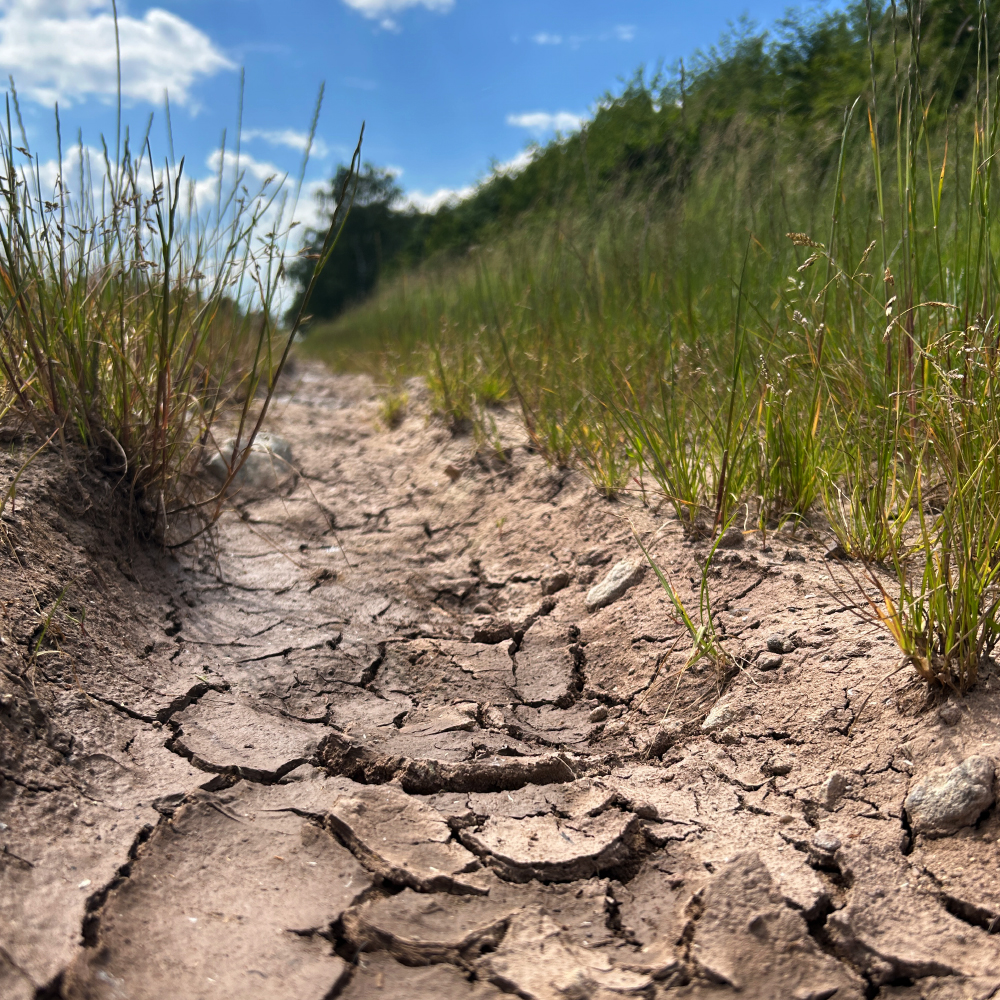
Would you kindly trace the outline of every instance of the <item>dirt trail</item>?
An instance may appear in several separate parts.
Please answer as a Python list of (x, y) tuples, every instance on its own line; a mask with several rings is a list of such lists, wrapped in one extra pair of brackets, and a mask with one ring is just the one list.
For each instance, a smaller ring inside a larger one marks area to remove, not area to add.
[(221, 522), (214, 545), (169, 556), (128, 549), (100, 532), (88, 510), (107, 489), (98, 481), (78, 483), (55, 455), (31, 467), (0, 539), (0, 996), (7, 998), (470, 998), (754, 997), (759, 998), (988, 998), (1000, 994), (1000, 824), (993, 806), (951, 836), (931, 840), (912, 831), (902, 803), (916, 780), (975, 755), (1000, 760), (996, 679), (988, 677), (955, 715), (937, 712), (903, 673), (881, 687), (855, 722), (862, 699), (896, 661), (893, 645), (835, 601), (822, 537), (780, 535), (719, 553), (710, 580), (732, 652), (746, 664), (719, 702), (715, 677), (698, 667), (676, 680), (688, 647), (651, 572), (607, 606), (588, 612), (587, 593), (622, 558), (642, 563), (629, 526), (657, 535), (654, 550), (691, 600), (705, 546), (684, 541), (665, 508), (599, 498), (582, 475), (553, 469), (531, 451), (513, 415), (496, 412), (507, 455), (470, 457), (471, 443), (429, 420), (417, 386), (407, 420), (391, 433), (375, 428), (376, 402), (369, 381), (306, 370), (274, 417), (302, 474), (280, 495), (242, 500)]

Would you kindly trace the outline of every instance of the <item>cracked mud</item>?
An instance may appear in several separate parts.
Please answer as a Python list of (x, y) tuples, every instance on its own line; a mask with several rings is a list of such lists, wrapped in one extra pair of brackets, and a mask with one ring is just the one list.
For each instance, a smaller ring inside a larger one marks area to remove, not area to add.
[[(716, 553), (709, 577), (727, 647), (744, 667), (724, 683), (698, 665), (682, 673), (688, 647), (653, 574), (640, 573), (629, 520), (652, 542), (683, 597), (694, 594), (707, 546), (686, 540), (653, 498), (606, 502), (578, 474), (552, 469), (528, 447), (513, 414), (495, 413), (511, 459), (497, 464), (429, 419), (418, 398), (399, 429), (378, 431), (374, 390), (366, 380), (307, 369), (288, 386), (273, 427), (289, 441), (298, 474), (267, 495), (238, 497), (212, 540), (163, 555), (116, 538), (99, 512), (107, 487), (46, 454), (27, 470), (0, 537), (0, 996), (27, 998), (435, 998), (715, 998), (951, 1000), (1000, 996), (1000, 827), (991, 768), (1000, 762), (998, 679), (992, 671), (961, 705), (935, 705), (904, 671), (861, 702), (896, 662), (892, 643), (843, 609), (820, 530), (748, 539)], [(929, 822), (926, 803), (941, 801), (954, 810)], [(17, 444), (0, 472), (17, 471)], [(968, 772), (973, 789), (949, 785)]]

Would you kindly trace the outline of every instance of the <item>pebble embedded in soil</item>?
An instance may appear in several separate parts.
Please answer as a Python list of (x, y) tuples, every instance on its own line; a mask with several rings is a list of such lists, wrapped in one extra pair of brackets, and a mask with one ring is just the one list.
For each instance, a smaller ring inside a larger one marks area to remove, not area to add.
[(994, 803), (995, 764), (992, 760), (983, 756), (976, 755), (967, 758), (946, 774), (924, 778), (912, 787), (904, 802), (904, 806), (914, 832), (930, 837), (946, 836), (975, 823), (979, 816)]
[(740, 709), (728, 702), (719, 702), (713, 708), (703, 722), (701, 729), (706, 732), (713, 732), (724, 729), (741, 716)]
[[(243, 463), (233, 477), (231, 487), (237, 489), (248, 489), (254, 491), (274, 491), (290, 481), (297, 474), (292, 462), (292, 449), (288, 441), (279, 435), (264, 432), (257, 434)], [(231, 438), (222, 443), (216, 453), (205, 462), (205, 469), (220, 483), (227, 479), (232, 462), (236, 440)], [(243, 441), (239, 448), (247, 447)]]
[(833, 770), (828, 776), (821, 787), (821, 792), (823, 805), (829, 810), (834, 809), (849, 787), (849, 778), (839, 770)]
[(795, 645), (791, 638), (783, 634), (773, 634), (768, 636), (766, 643), (768, 651), (775, 654), (786, 654), (794, 651)]
[(643, 579), (646, 565), (625, 559), (615, 564), (603, 580), (590, 589), (586, 596), (586, 604), (588, 612), (593, 612), (612, 604)]
[(763, 655), (758, 659), (757, 664), (758, 669), (762, 671), (770, 671), (775, 670), (781, 667), (783, 662), (783, 657), (779, 654), (771, 654), (767, 655)]

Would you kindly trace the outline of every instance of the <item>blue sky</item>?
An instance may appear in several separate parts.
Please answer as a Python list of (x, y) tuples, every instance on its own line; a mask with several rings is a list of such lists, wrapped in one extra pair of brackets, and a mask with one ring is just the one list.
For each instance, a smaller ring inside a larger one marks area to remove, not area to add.
[[(207, 178), (223, 129), (234, 130), (240, 70), (245, 68), (244, 149), (256, 171), (296, 171), (319, 84), (326, 81), (326, 95), (308, 178), (315, 184), (350, 154), (362, 120), (366, 120), (365, 159), (398, 169), (400, 183), (418, 204), (436, 203), (448, 192), (466, 190), (496, 162), (514, 161), (530, 140), (550, 137), (555, 127), (572, 128), (606, 90), (615, 90), (640, 65), (668, 64), (714, 43), (730, 22), (744, 14), (767, 26), (785, 11), (787, 0), (439, 0), (287, 0), (280, 4), (258, 0), (118, 0), (126, 122), (139, 131), (154, 112), (153, 151), (166, 153), (162, 94), (170, 93), (175, 150), (186, 155), (190, 175)], [(31, 144), (42, 159), (55, 157), (52, 105), (59, 101), (64, 142), (82, 131), (84, 142), (96, 147), (101, 133), (114, 136), (115, 48), (111, 0), (0, 0), (0, 71), (15, 78)]]

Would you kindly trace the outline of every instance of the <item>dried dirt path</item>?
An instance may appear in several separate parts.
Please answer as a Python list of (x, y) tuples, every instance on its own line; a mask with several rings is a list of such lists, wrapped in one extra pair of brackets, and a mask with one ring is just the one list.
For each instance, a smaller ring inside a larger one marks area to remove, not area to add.
[(53, 456), (31, 468), (15, 514), (2, 525), (0, 691), (0, 996), (88, 998), (489, 998), (679, 997), (985, 999), (1000, 993), (1000, 823), (994, 806), (952, 836), (931, 840), (911, 832), (901, 804), (915, 780), (975, 755), (1000, 760), (996, 682), (988, 679), (948, 725), (901, 676), (880, 689), (849, 733), (857, 706), (894, 661), (892, 646), (833, 600), (821, 538), (783, 535), (724, 552), (710, 577), (731, 650), (747, 664), (718, 703), (714, 677), (696, 667), (677, 680), (688, 647), (651, 572), (607, 606), (588, 611), (587, 594), (622, 558), (640, 562), (628, 522), (647, 535), (684, 596), (692, 597), (703, 549), (684, 541), (665, 509), (600, 499), (581, 475), (552, 469), (528, 448), (514, 416), (497, 412), (508, 460), (470, 457), (471, 443), (430, 421), (418, 393), (402, 426), (380, 432), (370, 382), (307, 370), (274, 419), (302, 473), (283, 495), (243, 502), (222, 520), (214, 546), (176, 557), (123, 551), (90, 525), (87, 496)]

